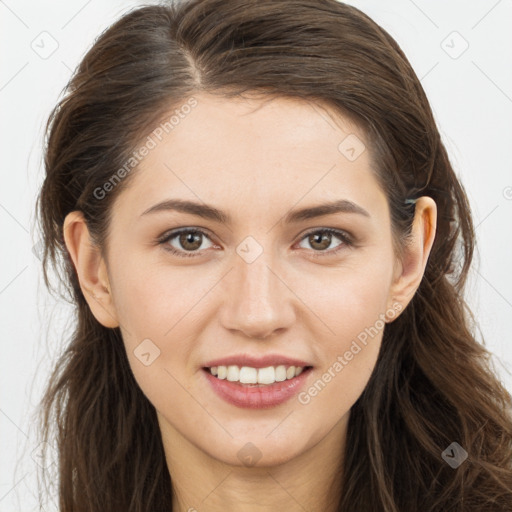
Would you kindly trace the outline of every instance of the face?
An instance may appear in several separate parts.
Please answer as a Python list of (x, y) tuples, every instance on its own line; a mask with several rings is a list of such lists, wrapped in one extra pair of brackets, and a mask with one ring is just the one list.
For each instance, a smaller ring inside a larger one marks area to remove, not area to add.
[[(320, 442), (335, 426), (345, 424), (351, 408), (364, 389), (377, 361), (385, 321), (397, 312), (393, 292), (396, 262), (387, 200), (374, 175), (362, 133), (345, 119), (337, 118), (336, 122), (317, 104), (282, 98), (271, 101), (222, 99), (196, 94), (197, 104), (142, 160), (131, 182), (115, 201), (108, 243), (107, 264), (113, 314), (119, 323), (131, 367), (139, 386), (156, 409), (162, 431), (185, 440), (216, 460), (242, 466), (244, 453), (259, 458), (259, 464), (274, 465), (299, 456)], [(269, 392), (263, 391), (266, 407), (251, 407), (221, 397), (204, 368), (217, 359), (243, 355), (259, 358), (269, 355), (300, 360), (310, 367), (286, 401), (272, 404)], [(222, 218), (169, 208), (161, 204), (171, 200), (189, 201), (224, 213)], [(318, 216), (293, 214), (339, 201), (342, 208)]]

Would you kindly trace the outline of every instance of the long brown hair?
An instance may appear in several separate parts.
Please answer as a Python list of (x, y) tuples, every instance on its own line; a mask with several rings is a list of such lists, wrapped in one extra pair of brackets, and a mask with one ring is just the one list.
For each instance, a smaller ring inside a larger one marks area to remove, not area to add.
[[(58, 495), (60, 510), (67, 512), (151, 512), (172, 510), (171, 485), (155, 410), (136, 383), (129, 366), (120, 330), (103, 327), (93, 316), (82, 293), (63, 238), (64, 218), (72, 210), (82, 211), (96, 243), (105, 248), (112, 204), (137, 171), (131, 171), (99, 201), (97, 192), (127, 160), (164, 115), (201, 91), (228, 98), (255, 91), (266, 97), (291, 97), (322, 103), (354, 121), (366, 135), (377, 177), (388, 197), (395, 241), (402, 244), (415, 214), (412, 199), (426, 194), (435, 200), (438, 209), (437, 234), (420, 287), (401, 315), (385, 329), (378, 361), (364, 392), (352, 407), (346, 445), (344, 473), (339, 482), (343, 492), (339, 512), (512, 511), (512, 398), (490, 368), (490, 353), (475, 339), (474, 321), (464, 299), (464, 286), (474, 250), (474, 231), (467, 197), (450, 163), (423, 88), (403, 52), (389, 34), (358, 9), (333, 0), (195, 0), (139, 8), (125, 14), (96, 40), (71, 78), (66, 93), (48, 119), (45, 159), (46, 174), (36, 209), (44, 241), (43, 269), (46, 286), (54, 290), (48, 271), (55, 268), (69, 300), (76, 305), (76, 327), (51, 376), (40, 408), (42, 440), (54, 445), (58, 453)], [(441, 453), (455, 441), (467, 452), (469, 457), (455, 469), (446, 463)]]

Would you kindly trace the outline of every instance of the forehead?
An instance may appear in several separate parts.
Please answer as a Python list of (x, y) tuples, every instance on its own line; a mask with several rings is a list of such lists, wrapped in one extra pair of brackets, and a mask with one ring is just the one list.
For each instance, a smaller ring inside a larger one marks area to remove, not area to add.
[[(354, 201), (371, 201), (373, 196), (382, 195), (371, 169), (371, 161), (362, 132), (349, 120), (331, 112), (320, 104), (293, 98), (264, 98), (230, 99), (204, 94), (194, 95), (196, 104), (180, 116), (178, 123), (158, 137), (149, 134), (155, 144), (139, 164), (129, 187), (121, 195), (121, 202), (129, 202), (131, 210), (141, 213), (155, 202), (170, 197), (178, 197), (219, 205), (232, 205), (235, 210), (259, 207), (253, 212), (256, 216), (276, 205), (291, 206), (299, 201), (313, 203), (319, 200), (337, 200), (349, 194)], [(168, 118), (179, 109), (172, 110)]]
[[(252, 97), (229, 99), (205, 94), (195, 95), (196, 105), (168, 135), (168, 139), (173, 139), (174, 145), (208, 149), (211, 155), (224, 160), (227, 147), (232, 155), (253, 155), (258, 162), (266, 156), (285, 156), (289, 159), (297, 159), (305, 155), (314, 158), (327, 151), (331, 158), (337, 158), (340, 138), (360, 131), (348, 119), (333, 115), (326, 106), (310, 101), (287, 97), (267, 98)], [(200, 158), (205, 156), (201, 154), (196, 155)]]

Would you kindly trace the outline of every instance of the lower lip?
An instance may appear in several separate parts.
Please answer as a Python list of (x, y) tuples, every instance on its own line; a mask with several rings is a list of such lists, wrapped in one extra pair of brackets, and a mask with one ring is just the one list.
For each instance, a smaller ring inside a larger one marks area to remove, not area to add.
[(231, 404), (241, 408), (258, 409), (265, 409), (277, 406), (285, 402), (297, 394), (300, 390), (312, 369), (310, 367), (302, 371), (301, 374), (291, 379), (269, 385), (261, 386), (242, 384), (238, 382), (232, 382), (225, 379), (219, 379), (211, 374), (209, 370), (203, 369), (204, 372), (213, 389), (219, 397)]

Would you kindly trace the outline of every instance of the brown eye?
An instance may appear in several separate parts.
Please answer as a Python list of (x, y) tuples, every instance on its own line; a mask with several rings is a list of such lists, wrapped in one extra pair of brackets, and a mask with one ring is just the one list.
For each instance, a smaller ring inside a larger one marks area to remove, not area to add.
[[(166, 250), (179, 256), (188, 257), (192, 257), (199, 254), (208, 247), (203, 247), (200, 251), (200, 249), (205, 238), (209, 239), (207, 234), (201, 230), (195, 229), (185, 229), (180, 231), (171, 233), (159, 239), (159, 243), (163, 245)], [(177, 245), (170, 243), (176, 239), (177, 241)]]
[[(189, 257), (200, 256), (203, 251), (214, 245), (210, 242), (211, 246), (201, 248), (204, 239), (211, 240), (208, 234), (200, 229), (191, 229), (191, 228), (172, 232), (164, 235), (158, 239), (159, 244), (163, 245), (165, 250), (179, 257)], [(324, 229), (317, 229), (306, 234), (301, 240), (301, 242), (306, 239), (310, 248), (306, 247), (313, 257), (332, 256), (345, 247), (349, 247), (353, 245), (351, 236), (343, 231), (330, 228)], [(330, 250), (329, 249), (334, 237), (341, 241), (337, 246)], [(177, 245), (171, 242), (177, 239)]]
[(319, 234), (313, 234), (308, 236), (308, 241), (313, 248), (321, 250), (327, 249), (331, 243), (332, 235), (323, 233)]
[[(302, 240), (306, 240), (313, 251), (320, 254), (313, 254), (316, 256), (329, 255), (335, 253), (344, 247), (342, 246), (347, 246), (351, 245), (349, 236), (343, 232), (332, 229), (323, 229), (307, 233)], [(328, 250), (333, 240), (333, 237), (341, 241), (334, 249)]]
[(202, 234), (197, 232), (186, 232), (178, 234), (178, 239), (180, 244), (184, 249), (192, 251), (197, 250), (201, 246), (202, 240)]

